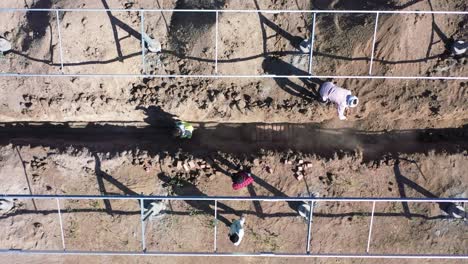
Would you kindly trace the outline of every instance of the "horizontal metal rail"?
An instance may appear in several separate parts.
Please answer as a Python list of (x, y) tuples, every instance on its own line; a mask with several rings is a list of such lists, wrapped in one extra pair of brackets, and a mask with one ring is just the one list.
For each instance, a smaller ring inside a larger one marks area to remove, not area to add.
[(418, 202), (422, 203), (426, 202), (430, 203), (457, 202), (468, 202), (468, 198), (373, 198), (351, 197), (330, 198), (296, 197), (287, 197), (265, 196), (247, 197), (225, 196), (161, 196), (129, 195), (39, 195), (17, 194), (0, 194), (0, 199), (65, 199), (78, 200), (95, 199), (118, 200), (168, 200), (177, 200), (182, 201), (186, 200), (197, 201), (266, 201), (276, 202), (283, 201), (285, 202), (298, 201), (329, 202)]
[(413, 11), (407, 10), (264, 10), (220, 9), (144, 9), (138, 8), (134, 9), (102, 8), (52, 8), (48, 9), (44, 8), (35, 8), (31, 9), (23, 8), (0, 8), (0, 12), (54, 12), (58, 11), (69, 12), (141, 12), (139, 11), (148, 12), (187, 12), (210, 13), (220, 12), (223, 13), (271, 13), (275, 14), (280, 13), (313, 13), (346, 14), (374, 14), (378, 13), (383, 14), (441, 14), (464, 15), (468, 14), (468, 11), (427, 11), (417, 10)]
[(147, 78), (294, 78), (298, 79), (315, 78), (324, 78), (347, 79), (395, 79), (418, 80), (468, 80), (468, 76), (464, 77), (460, 77), (452, 76), (454, 77), (432, 76), (375, 76), (343, 75), (339, 76), (329, 75), (261, 75), (180, 75), (176, 74), (166, 75), (162, 74), (156, 75), (132, 74), (34, 74), (26, 73), (28, 74), (8, 73), (0, 73), (0, 77), (78, 77), (101, 78), (115, 77), (118, 78), (132, 78), (136, 77)]
[[(146, 74), (145, 63), (145, 48), (143, 39), (141, 40), (142, 52), (143, 74), (64, 74), (63, 56), (61, 56), (61, 73), (53, 74), (19, 73), (0, 73), (0, 77), (99, 77), (130, 77), (153, 78), (250, 78), (323, 78), (346, 79), (395, 79), (418, 80), (468, 80), (468, 77), (420, 76), (371, 76), (374, 51), (372, 53), (369, 75), (357, 76), (335, 76), (329, 75), (325, 76), (313, 75), (273, 75), (269, 74), (259, 75), (224, 75), (218, 74), (218, 57), (216, 53), (215, 64), (215, 74), (205, 75), (162, 74), (152, 75)], [(313, 13), (315, 18), (316, 14), (376, 14), (378, 18), (378, 14), (443, 14), (466, 15), (468, 11), (398, 11), (348, 10), (246, 10), (194, 9), (126, 9), (97, 9), (61, 8), (37, 9), (13, 8), (0, 8), (0, 12), (55, 12), (58, 18), (59, 12), (139, 12), (141, 17), (141, 30), (144, 30), (144, 12), (189, 12), (216, 13), (216, 18), (218, 18), (219, 13)], [(309, 72), (311, 72), (313, 41), (312, 43), (309, 66)], [(217, 54), (218, 48), (218, 33), (216, 29), (215, 44)], [(375, 26), (374, 41), (377, 28), (378, 19)], [(61, 48), (62, 40), (59, 33), (59, 42)], [(216, 28), (218, 27), (218, 19), (216, 19)], [(60, 34), (60, 27), (58, 31)]]
[[(310, 201), (311, 205), (315, 202), (373, 202), (372, 217), (374, 216), (375, 202), (434, 202), (438, 203), (457, 202), (467, 202), (468, 199), (446, 198), (440, 198), (436, 199), (428, 198), (359, 198), (352, 197), (346, 198), (287, 197), (244, 197), (222, 196), (154, 196), (134, 195), (130, 196), (126, 195), (38, 195), (16, 194), (2, 194), (0, 198), (9, 199), (56, 199), (60, 213), (59, 199), (86, 199), (133, 200), (139, 201), (141, 209), (142, 251), (106, 251), (66, 250), (64, 238), (62, 236), (63, 250), (39, 250), (17, 249), (0, 249), (0, 254), (27, 255), (75, 255), (98, 256), (158, 256), (181, 257), (208, 257), (212, 256), (221, 257), (266, 257), (333, 258), (351, 258), (400, 259), (468, 259), (468, 255), (426, 254), (368, 254), (369, 250), (367, 249), (366, 254), (350, 254), (320, 253), (310, 254), (308, 245), (306, 253), (279, 253), (267, 252), (249, 253), (217, 252), (216, 241), (216, 221), (214, 228), (214, 252), (168, 252), (146, 251), (145, 240), (145, 230), (143, 216), (143, 209), (144, 201), (149, 199), (154, 200), (181, 200), (214, 201), (215, 205), (214, 216), (215, 222), (217, 218), (217, 201), (258, 201), (281, 202), (299, 201), (301, 202)], [(309, 216), (309, 224), (308, 243), (310, 238), (311, 213)], [(368, 249), (371, 237), (371, 229), (369, 232)], [(63, 230), (62, 221), (60, 226), (63, 234)], [(372, 229), (372, 220), (370, 227)]]
[(346, 258), (377, 259), (468, 259), (468, 255), (451, 255), (437, 254), (433, 255), (429, 254), (309, 254), (277, 253), (246, 253), (214, 252), (199, 253), (195, 252), (153, 252), (149, 251), (143, 252), (119, 251), (83, 251), (69, 250), (65, 251), (57, 250), (18, 250), (12, 249), (10, 250), (0, 250), (0, 254), (29, 255), (75, 255), (98, 256), (161, 256), (184, 257), (266, 257), (299, 258)]

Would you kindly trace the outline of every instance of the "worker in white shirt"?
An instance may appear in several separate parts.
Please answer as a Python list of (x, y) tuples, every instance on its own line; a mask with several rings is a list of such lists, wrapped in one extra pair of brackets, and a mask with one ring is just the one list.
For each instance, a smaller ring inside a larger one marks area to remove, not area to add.
[(229, 238), (234, 245), (237, 246), (240, 244), (244, 235), (244, 231), (243, 226), (245, 222), (245, 217), (246, 216), (242, 215), (239, 220), (234, 220), (230, 227), (229, 234)]
[(325, 82), (320, 86), (319, 93), (321, 97), (324, 102), (328, 101), (328, 100), (336, 104), (338, 109), (338, 113), (340, 120), (346, 120), (345, 111), (348, 107), (352, 108), (357, 106), (359, 102), (358, 98), (352, 95), (351, 91), (337, 86), (331, 82)]

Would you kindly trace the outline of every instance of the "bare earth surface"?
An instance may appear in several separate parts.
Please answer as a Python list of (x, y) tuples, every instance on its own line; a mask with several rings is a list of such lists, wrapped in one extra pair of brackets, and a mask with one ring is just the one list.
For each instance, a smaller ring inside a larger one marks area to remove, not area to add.
[[(366, 79), (338, 78), (332, 81), (353, 91), (360, 99), (360, 105), (351, 111), (346, 122), (338, 120), (335, 106), (317, 102), (318, 87), (325, 79), (267, 78), (190, 78), (0, 77), (0, 194), (89, 194), (237, 196), (307, 196), (314, 192), (324, 197), (385, 197), (466, 198), (468, 194), (468, 85), (467, 81)], [(308, 75), (310, 57), (297, 49), (300, 40), (310, 37), (312, 15), (304, 13), (219, 13), (218, 63), (215, 67), (216, 13), (146, 12), (144, 22), (145, 32), (162, 43), (162, 53), (141, 55), (141, 17), (139, 12), (83, 12), (59, 12), (64, 74), (168, 74), (221, 75)], [(372, 74), (378, 76), (468, 76), (467, 58), (453, 58), (446, 53), (446, 45), (453, 38), (467, 38), (467, 17), (462, 15), (381, 15), (379, 19)], [(468, 222), (447, 217), (442, 204), (382, 203), (376, 204), (370, 253), (468, 255)], [(305, 253), (307, 241), (307, 223), (296, 211), (298, 204), (274, 202), (220, 202), (217, 243), (219, 252), (270, 252)], [(0, 1), (0, 8), (82, 8), (277, 9), (306, 10), (314, 9), (364, 10), (467, 10), (467, 1), (344, 1), (231, 1), (106, 0), (18, 1)], [(60, 201), (67, 250), (141, 251), (140, 204), (136, 201), (69, 201)], [(368, 76), (375, 22), (374, 14), (317, 14), (312, 70), (315, 75)], [(13, 50), (0, 59), (0, 73), (61, 74), (61, 64), (56, 13), (2, 12), (0, 36), (12, 42)], [(212, 252), (214, 239), (214, 202), (166, 202), (163, 216), (145, 221), (147, 247), (149, 251), (194, 252)], [(340, 203), (322, 202), (314, 209), (310, 253), (362, 253), (366, 251), (372, 203)], [(13, 210), (0, 214), (0, 249), (63, 249), (56, 200), (16, 200)], [(4, 255), (5, 263), (231, 263), (423, 263), (407, 260), (365, 260), (262, 258), (201, 258), (34, 256)], [(192, 121), (196, 128), (194, 138), (186, 143), (169, 138), (168, 127), (175, 118)], [(234, 248), (227, 237), (228, 225), (242, 214), (246, 215), (246, 234), (240, 246)], [(240, 168), (250, 170), (256, 182), (248, 189), (233, 192), (229, 175)], [(304, 167), (304, 178), (298, 181), (293, 174)], [(458, 261), (437, 260), (424, 263), (462, 263)]]

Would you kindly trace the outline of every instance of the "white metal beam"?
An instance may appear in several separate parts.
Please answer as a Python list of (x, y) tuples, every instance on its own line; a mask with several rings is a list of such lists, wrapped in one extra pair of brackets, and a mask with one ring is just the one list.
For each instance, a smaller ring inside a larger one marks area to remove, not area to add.
[(316, 17), (316, 13), (313, 13), (312, 27), (311, 31), (310, 44), (309, 63), (309, 71), (308, 71), (311, 76), (313, 73), (312, 67), (313, 57), (314, 42), (315, 36)]
[(120, 9), (110, 8), (106, 9), (86, 8), (36, 8), (32, 9), (22, 8), (0, 8), (0, 12), (54, 12), (57, 10), (67, 12), (138, 12), (142, 11), (149, 12), (188, 12), (211, 13), (215, 12), (228, 13), (314, 13), (337, 14), (374, 14), (378, 13), (385, 14), (431, 14), (454, 15), (464, 15), (468, 14), (468, 11), (425, 11), (417, 10), (413, 11), (407, 10), (334, 10), (258, 10), (260, 9), (253, 10), (231, 9), (232, 10), (222, 9), (142, 9), (138, 8), (134, 9)]
[(142, 62), (142, 70), (143, 74), (147, 74), (146, 68), (145, 49), (146, 49), (145, 45), (144, 34), (146, 34), (145, 30), (144, 15), (144, 11), (140, 11), (140, 30), (141, 36)]
[(64, 234), (62, 218), (61, 213), (61, 208), (59, 199), (56, 199), (58, 213), (60, 226), (61, 234), (62, 246), (63, 250), (66, 250)]
[(373, 203), (371, 217), (369, 228), (368, 241), (367, 246), (366, 253), (369, 253), (371, 239), (373, 224), (374, 217), (375, 207), (376, 202), (374, 201)]
[(151, 195), (147, 196), (141, 195), (40, 195), (18, 194), (0, 194), (0, 199), (50, 199), (73, 200), (85, 200), (89, 199), (108, 200), (154, 200), (201, 201), (212, 201), (216, 200), (221, 201), (272, 201), (276, 202), (283, 201), (292, 201), (301, 202), (305, 201), (322, 202), (400, 202), (435, 203), (445, 203), (450, 202), (454, 203), (463, 202), (468, 202), (468, 198), (389, 198), (367, 197), (301, 197), (267, 196), (244, 197), (238, 196), (157, 196)]
[(174, 78), (289, 78), (296, 79), (319, 78), (349, 79), (390, 79), (413, 80), (459, 80), (464, 81), (468, 80), (468, 76), (464, 77), (458, 77), (454, 76), (450, 77), (436, 76), (371, 76), (361, 75), (363, 76), (355, 75), (303, 75), (270, 75), (272, 74), (264, 75), (192, 75), (170, 74), (42, 74), (20, 73), (0, 73), (0, 77), (66, 77), (101, 78)]
[(374, 30), (372, 46), (371, 57), (369, 71), (369, 75), (372, 75), (372, 70), (374, 57), (375, 49), (375, 44), (377, 36), (378, 23), (379, 19), (379, 13), (376, 13), (375, 25)]
[(62, 43), (61, 28), (60, 23), (59, 10), (56, 10), (56, 16), (57, 26), (58, 38), (59, 48), (60, 58), (61, 72), (64, 73), (64, 69), (63, 52)]
[(222, 252), (224, 253), (202, 252), (198, 253), (194, 252), (153, 252), (111, 251), (85, 251), (69, 250), (65, 251), (53, 250), (27, 250), (5, 249), (1, 249), (0, 254), (25, 255), (67, 255), (90, 256), (158, 256), (181, 257), (270, 257), (293, 258), (315, 258), (364, 259), (468, 259), (468, 255), (423, 254), (340, 254), (312, 254), (266, 253), (242, 253)]

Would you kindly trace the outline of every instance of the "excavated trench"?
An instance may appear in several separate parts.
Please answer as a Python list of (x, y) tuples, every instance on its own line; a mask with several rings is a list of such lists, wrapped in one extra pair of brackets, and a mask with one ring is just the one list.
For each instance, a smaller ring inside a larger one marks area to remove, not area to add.
[(3, 123), (0, 128), (1, 144), (27, 145), (38, 146), (52, 146), (61, 150), (70, 146), (77, 147), (85, 147), (97, 152), (121, 151), (133, 149), (140, 149), (150, 152), (159, 152), (163, 151), (174, 152), (181, 150), (193, 153), (206, 154), (221, 152), (236, 155), (254, 155), (261, 150), (283, 152), (292, 150), (308, 154), (327, 158), (348, 153), (362, 153), (364, 161), (380, 160), (398, 156), (400, 154), (427, 153), (433, 151), (437, 153), (460, 153), (468, 149), (468, 125), (458, 128), (404, 130), (373, 132), (369, 132), (350, 129), (324, 129), (315, 124), (301, 124), (279, 123), (275, 124), (253, 123), (195, 123), (196, 129), (192, 140), (179, 140), (171, 138), (171, 126), (161, 120), (162, 125), (152, 126), (142, 122), (72, 123)]

